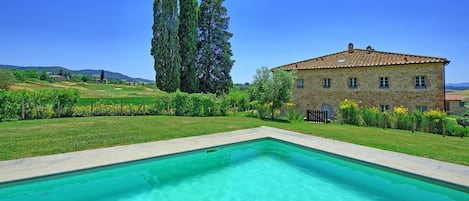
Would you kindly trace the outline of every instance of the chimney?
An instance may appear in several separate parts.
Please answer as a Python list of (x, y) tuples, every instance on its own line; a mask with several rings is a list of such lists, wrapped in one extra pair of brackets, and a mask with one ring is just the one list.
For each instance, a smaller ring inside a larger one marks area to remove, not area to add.
[(374, 50), (371, 46), (367, 46), (366, 49), (367, 53), (369, 54)]
[(349, 53), (353, 53), (354, 52), (354, 48), (353, 43), (349, 43), (348, 46), (348, 51)]

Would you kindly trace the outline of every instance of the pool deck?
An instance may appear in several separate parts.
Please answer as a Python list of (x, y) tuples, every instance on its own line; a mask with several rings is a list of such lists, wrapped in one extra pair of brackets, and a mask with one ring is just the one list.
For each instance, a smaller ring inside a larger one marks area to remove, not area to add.
[(269, 137), (343, 156), (421, 176), (449, 183), (458, 185), (468, 192), (469, 186), (469, 166), (455, 164), (399, 153), (372, 148), (303, 134), (269, 127), (262, 127), (257, 128), (200, 136), (137, 144), (90, 150), (22, 159), (6, 161), (0, 161), (0, 183), (3, 183), (73, 171), (143, 159), (218, 146), (228, 144)]

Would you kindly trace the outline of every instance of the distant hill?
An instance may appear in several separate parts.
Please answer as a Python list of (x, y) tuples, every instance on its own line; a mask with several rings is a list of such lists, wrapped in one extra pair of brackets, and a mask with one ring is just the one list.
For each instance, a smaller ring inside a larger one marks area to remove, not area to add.
[[(64, 67), (58, 66), (29, 66), (25, 67), (23, 66), (5, 65), (1, 65), (0, 63), (0, 68), (5, 68), (10, 69), (21, 70), (25, 71), (26, 70), (33, 70), (38, 72), (42, 72), (44, 71), (49, 72), (53, 74), (58, 74), (60, 70), (68, 71), (69, 72), (74, 76), (81, 75), (100, 76), (101, 70), (83, 69), (85, 70), (70, 70)], [(107, 71), (105, 69), (104, 74), (105, 72), (105, 78), (109, 80), (126, 80), (130, 82), (154, 82), (154, 81), (141, 78), (133, 78), (123, 74), (115, 72)]]
[(449, 90), (464, 90), (469, 89), (469, 82), (464, 82), (466, 83), (447, 83), (446, 85), (446, 89)]

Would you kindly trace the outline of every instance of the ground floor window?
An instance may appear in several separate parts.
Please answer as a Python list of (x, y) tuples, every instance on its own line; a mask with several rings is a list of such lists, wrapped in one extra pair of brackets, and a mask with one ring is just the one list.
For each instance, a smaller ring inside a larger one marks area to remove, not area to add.
[(389, 111), (390, 106), (388, 105), (380, 105), (380, 108), (381, 112)]
[(427, 107), (425, 106), (416, 106), (416, 110), (422, 113), (426, 111), (427, 111)]
[(459, 107), (460, 107), (464, 108), (465, 106), (465, 102), (461, 102), (459, 103)]

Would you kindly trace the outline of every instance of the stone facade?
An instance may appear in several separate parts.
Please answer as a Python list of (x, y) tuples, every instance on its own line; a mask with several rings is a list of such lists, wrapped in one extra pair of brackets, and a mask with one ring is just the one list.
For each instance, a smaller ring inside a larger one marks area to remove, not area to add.
[(445, 107), (448, 114), (453, 114), (460, 115), (467, 111), (466, 107), (465, 109), (465, 104), (463, 101), (463, 96), (455, 94), (447, 94), (445, 100)]
[[(382, 52), (377, 52), (369, 46), (366, 50), (353, 49), (349, 44), (349, 50), (304, 61), (277, 67), (289, 71), (296, 71), (297, 77), (293, 92), (294, 102), (297, 108), (305, 113), (309, 110), (328, 110), (331, 114), (330, 119), (336, 113), (339, 103), (346, 99), (351, 99), (358, 103), (360, 107), (374, 107), (392, 110), (393, 107), (400, 106), (406, 107), (410, 110), (418, 109), (423, 110), (435, 109), (444, 110), (445, 105), (444, 98), (444, 67), (449, 61), (441, 58), (410, 55)], [(387, 79), (387, 87), (381, 87), (383, 79)], [(324, 87), (325, 79), (329, 80), (330, 87)], [(421, 83), (417, 84), (419, 79), (424, 79)], [(355, 84), (352, 88), (349, 84)]]
[[(329, 106), (334, 114), (340, 102), (347, 98), (355, 101), (362, 107), (375, 107), (379, 108), (383, 105), (388, 105), (390, 109), (396, 106), (403, 106), (412, 110), (420, 106), (430, 109), (444, 109), (444, 73), (442, 64), (409, 64), (407, 65), (400, 65), (376, 67), (366, 67), (327, 69), (305, 70), (297, 70), (297, 76), (298, 80), (303, 80), (304, 86), (302, 89), (295, 86), (293, 94), (294, 98), (294, 102), (300, 110), (304, 111), (308, 110), (320, 110)], [(415, 79), (419, 76), (425, 77), (426, 87), (422, 88), (415, 87)], [(380, 77), (388, 77), (389, 88), (380, 88)], [(349, 83), (351, 78), (356, 78), (356, 88), (350, 88)], [(324, 88), (324, 79), (330, 79), (330, 88)]]

